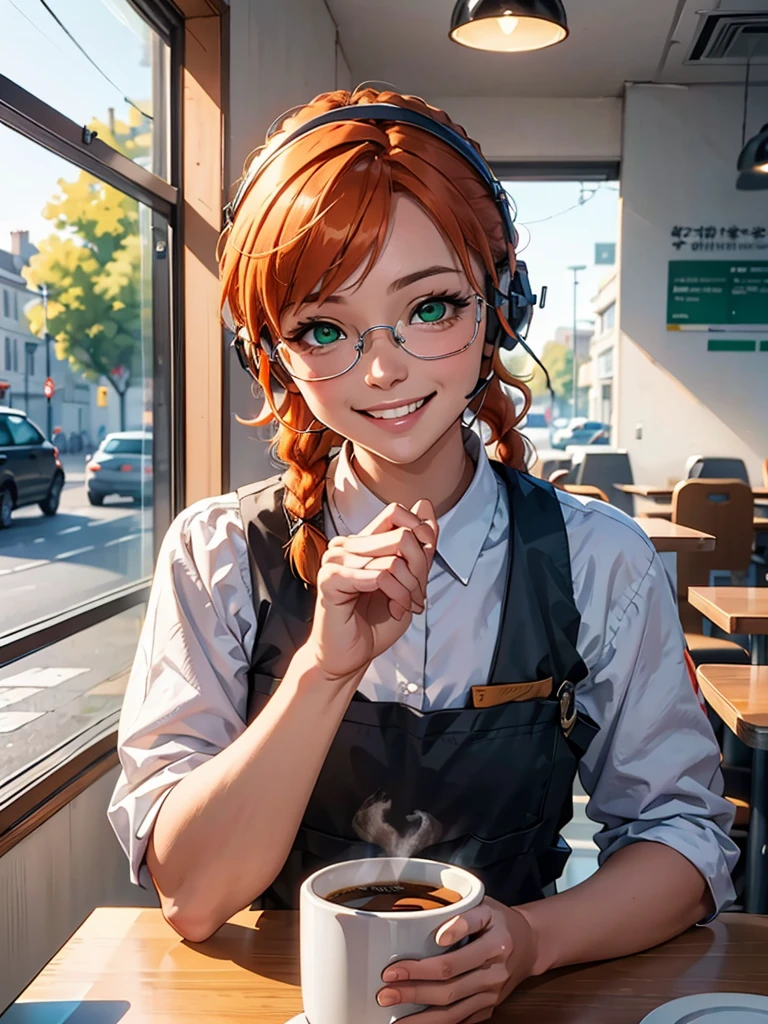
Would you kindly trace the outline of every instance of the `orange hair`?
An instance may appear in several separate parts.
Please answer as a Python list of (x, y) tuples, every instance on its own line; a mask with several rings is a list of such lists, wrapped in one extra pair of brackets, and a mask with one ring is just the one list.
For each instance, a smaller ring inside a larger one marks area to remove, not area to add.
[[(322, 94), (284, 120), (279, 130), (252, 157), (260, 168), (235, 214), (234, 221), (221, 236), (219, 250), (222, 307), (228, 302), (235, 323), (246, 327), (250, 339), (258, 339), (264, 327), (276, 335), (282, 312), (290, 304), (302, 304), (321, 280), (320, 303), (366, 261), (370, 271), (387, 238), (393, 193), (404, 193), (420, 203), (457, 254), (465, 273), (481, 295), (486, 289), (474, 278), (469, 253), (476, 253), (496, 285), (498, 281), (495, 264), (507, 257), (514, 272), (515, 250), (506, 242), (499, 210), (487, 187), (468, 163), (453, 148), (415, 126), (394, 122), (337, 121), (307, 134), (280, 150), (281, 141), (300, 125), (326, 111), (343, 106), (388, 102), (432, 117), (468, 139), (467, 133), (441, 110), (416, 97), (368, 88), (352, 93), (342, 90)], [(274, 371), (257, 344), (245, 343), (247, 359), (263, 391), (265, 402), (257, 418), (238, 422), (258, 427), (275, 421), (279, 424), (271, 446), (285, 466), (286, 510), (302, 522), (289, 543), (289, 556), (295, 572), (313, 586), (327, 542), (322, 531), (309, 522), (321, 512), (330, 453), (344, 440), (328, 428), (322, 433), (300, 434), (293, 431), (317, 426), (302, 396), (289, 381), (278, 406), (273, 391)], [(527, 443), (515, 427), (531, 406), (529, 388), (505, 369), (496, 350), (492, 355), (495, 375), (484, 394), (470, 404), (489, 427), (499, 460), (524, 471)], [(519, 415), (499, 381), (519, 389), (525, 402)], [(509, 325), (500, 317), (503, 329), (512, 334)]]

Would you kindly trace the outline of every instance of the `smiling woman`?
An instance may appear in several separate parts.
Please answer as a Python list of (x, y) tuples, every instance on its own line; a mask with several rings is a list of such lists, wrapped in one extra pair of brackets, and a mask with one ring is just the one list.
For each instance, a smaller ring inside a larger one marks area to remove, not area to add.
[[(516, 234), (505, 192), (462, 129), (421, 99), (364, 89), (324, 94), (288, 117), (253, 160), (237, 193), (220, 246), (222, 309), (234, 328), (237, 354), (265, 398), (257, 424), (277, 423), (274, 451), (285, 468), (281, 475), (193, 505), (176, 518), (162, 545), (148, 616), (123, 709), (120, 750), (123, 769), (108, 813), (139, 885), (156, 886), (166, 918), (184, 937), (200, 941), (250, 901), (265, 909), (295, 908), (303, 880), (325, 865), (407, 849), (408, 854), (463, 866), (483, 881), (486, 899), (445, 926), (445, 943), (476, 936), (461, 949), (383, 970), (379, 1005), (424, 1004), (423, 1024), (483, 1021), (523, 978), (554, 966), (629, 953), (667, 939), (729, 902), (735, 848), (727, 833), (733, 814), (720, 793), (719, 752), (688, 675), (672, 595), (652, 544), (631, 519), (602, 502), (582, 500), (525, 474), (525, 443), (516, 428), (528, 405), (527, 388), (504, 370), (498, 352), (514, 347), (535, 303), (524, 264), (515, 261)], [(558, 833), (569, 817), (576, 769), (590, 797), (590, 817), (602, 824), (599, 871), (566, 893), (552, 895), (570, 852)], [(499, 458), (492, 461), (468, 423), (483, 420)], [(523, 398), (519, 412), (501, 383)]]

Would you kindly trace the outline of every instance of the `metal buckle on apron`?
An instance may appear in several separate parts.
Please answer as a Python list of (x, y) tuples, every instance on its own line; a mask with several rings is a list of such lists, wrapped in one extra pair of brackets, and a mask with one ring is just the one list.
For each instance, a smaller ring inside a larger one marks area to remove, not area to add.
[(578, 719), (578, 712), (575, 700), (575, 688), (574, 684), (566, 680), (560, 687), (557, 693), (557, 698), (560, 704), (560, 721), (561, 727), (566, 738), (570, 735)]

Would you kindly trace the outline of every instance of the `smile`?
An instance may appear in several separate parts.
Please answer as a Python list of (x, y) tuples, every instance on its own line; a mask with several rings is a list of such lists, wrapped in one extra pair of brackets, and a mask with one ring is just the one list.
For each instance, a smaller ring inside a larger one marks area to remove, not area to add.
[(391, 420), (403, 419), (408, 416), (413, 414), (425, 405), (435, 395), (433, 394), (410, 403), (395, 407), (372, 410), (357, 410), (362, 414), (374, 419)]

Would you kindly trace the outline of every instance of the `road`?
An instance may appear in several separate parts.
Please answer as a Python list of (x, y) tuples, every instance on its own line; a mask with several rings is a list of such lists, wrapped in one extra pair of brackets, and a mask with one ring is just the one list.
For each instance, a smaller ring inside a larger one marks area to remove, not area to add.
[(134, 505), (131, 499), (109, 497), (102, 507), (91, 506), (86, 498), (82, 458), (69, 456), (65, 468), (67, 479), (57, 515), (46, 518), (35, 504), (15, 510), (11, 527), (0, 532), (0, 634), (12, 631), (130, 582), (152, 574), (152, 508)]

